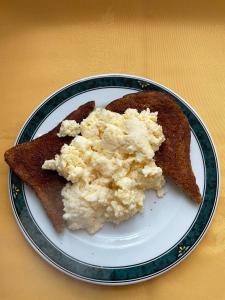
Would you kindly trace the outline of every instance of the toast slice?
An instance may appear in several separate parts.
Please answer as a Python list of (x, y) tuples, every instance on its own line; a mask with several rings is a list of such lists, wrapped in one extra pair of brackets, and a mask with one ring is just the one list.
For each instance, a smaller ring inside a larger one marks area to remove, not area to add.
[[(190, 156), (190, 145), (191, 135), (188, 121), (181, 109), (176, 103), (173, 97), (167, 94), (156, 91), (149, 91), (147, 92), (141, 92), (127, 95), (120, 99), (112, 102), (105, 108), (115, 112), (122, 113), (128, 108), (136, 108), (139, 112), (149, 107), (151, 111), (158, 111), (158, 123), (162, 125), (164, 134), (166, 139), (155, 156), (157, 165), (161, 167), (165, 175), (169, 177), (189, 196), (199, 204), (201, 201), (201, 197), (191, 165)], [(13, 171), (19, 177), (34, 190), (41, 202), (49, 218), (57, 231), (60, 232), (64, 229), (63, 214), (63, 205), (61, 197), (61, 190), (67, 182), (65, 179), (53, 171), (42, 170), (41, 167), (45, 160), (53, 158), (60, 150), (63, 144), (71, 142), (72, 137), (67, 137), (59, 138), (57, 135), (61, 122), (58, 126), (46, 134), (32, 141), (22, 144), (14, 146), (5, 153), (5, 160)], [(64, 119), (76, 120), (79, 123), (89, 115), (95, 108), (95, 103), (92, 101), (81, 106)]]
[[(61, 197), (61, 191), (67, 181), (63, 177), (59, 176), (56, 172), (43, 170), (41, 167), (45, 160), (53, 158), (60, 150), (64, 143), (70, 143), (73, 137), (67, 137), (59, 138), (57, 135), (61, 122), (58, 126), (46, 134), (32, 141), (14, 146), (5, 152), (5, 159), (8, 164), (15, 174), (19, 177), (34, 190), (41, 202), (49, 218), (58, 232), (62, 231), (64, 227), (63, 217), (63, 205)], [(79, 123), (88, 116), (90, 112), (94, 110), (96, 102), (92, 101), (81, 106), (70, 114), (66, 119), (75, 120)]]
[(164, 174), (171, 178), (175, 183), (179, 187), (192, 199), (198, 203), (201, 203), (201, 195), (192, 169), (190, 157), (190, 148), (191, 134), (188, 120), (177, 103), (176, 103), (174, 98), (168, 94), (157, 91), (148, 91), (144, 92), (140, 92), (127, 95), (120, 99), (114, 101), (107, 105), (106, 108), (111, 111), (120, 113), (124, 113), (126, 109), (131, 108), (137, 109), (139, 112), (148, 108), (153, 112), (158, 110), (158, 122), (162, 127), (166, 139), (161, 146), (155, 155), (156, 164), (162, 168)]

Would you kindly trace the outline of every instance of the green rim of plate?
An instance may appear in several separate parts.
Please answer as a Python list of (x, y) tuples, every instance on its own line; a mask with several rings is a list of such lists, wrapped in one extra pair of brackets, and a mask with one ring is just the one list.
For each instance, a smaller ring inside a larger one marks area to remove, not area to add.
[(186, 257), (199, 242), (206, 230), (211, 220), (216, 206), (219, 186), (219, 174), (217, 158), (213, 144), (209, 135), (201, 120), (189, 105), (177, 95), (170, 90), (161, 85), (146, 79), (125, 75), (103, 75), (81, 80), (63, 88), (50, 97), (38, 107), (25, 124), (18, 137), (16, 144), (20, 144), (31, 140), (39, 127), (43, 122), (54, 110), (72, 97), (95, 89), (110, 88), (114, 87), (132, 89), (136, 91), (145, 90), (155, 90), (170, 94), (181, 108), (188, 119), (192, 130), (200, 146), (203, 158), (205, 171), (205, 183), (204, 198), (197, 215), (194, 221), (188, 230), (184, 235), (174, 246), (158, 257), (142, 263), (128, 266), (114, 267), (100, 266), (88, 264), (78, 260), (66, 254), (50, 241), (46, 235), (41, 230), (33, 218), (29, 209), (24, 191), (24, 183), (12, 172), (10, 172), (9, 181), (9, 186), (12, 205), (16, 218), (21, 229), (27, 239), (37, 252), (43, 256), (50, 263), (62, 271), (74, 277), (97, 283), (108, 284), (122, 284), (135, 282), (156, 276), (170, 269)]

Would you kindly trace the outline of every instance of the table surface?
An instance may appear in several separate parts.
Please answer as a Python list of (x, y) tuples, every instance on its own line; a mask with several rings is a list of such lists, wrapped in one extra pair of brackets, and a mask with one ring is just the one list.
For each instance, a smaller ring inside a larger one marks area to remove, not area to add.
[(177, 267), (157, 278), (135, 285), (118, 287), (96, 286), (69, 278), (46, 263), (28, 244), (21, 233), (13, 216), (8, 196), (7, 181), (8, 168), (3, 159), (3, 154), (14, 142), (17, 134), (26, 119), (39, 103), (55, 90), (68, 83), (86, 76), (104, 73), (122, 73), (133, 74), (149, 78), (168, 86), (186, 99), (196, 110), (204, 121), (214, 140), (220, 160), (221, 178), (225, 175), (224, 113), (225, 89), (225, 5), (225, 1), (187, 1), (170, 0), (146, 1), (142, 0), (104, 1), (67, 1), (29, 1), (1, 1), (0, 18), (0, 62), (1, 95), (0, 124), (0, 188), (1, 192), (0, 211), (0, 278), (0, 300), (25, 299), (97, 299), (101, 297), (127, 299), (220, 299), (225, 299), (225, 188), (222, 181), (218, 206), (213, 222), (206, 235), (195, 251)]

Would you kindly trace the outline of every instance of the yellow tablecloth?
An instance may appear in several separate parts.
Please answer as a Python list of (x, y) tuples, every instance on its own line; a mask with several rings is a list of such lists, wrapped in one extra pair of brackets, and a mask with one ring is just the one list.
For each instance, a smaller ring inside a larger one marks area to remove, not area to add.
[(211, 1), (160, 0), (156, 1), (133, 0), (59, 1), (44, 0), (38, 1), (0, 1), (0, 91), (1, 95), (0, 120), (0, 188), (1, 192), (0, 211), (0, 300), (27, 299), (99, 299), (100, 297), (110, 299), (183, 299), (225, 299), (225, 188), (222, 181), (219, 204), (214, 220), (208, 232), (196, 250), (183, 262), (172, 270), (155, 279), (134, 286), (114, 287), (96, 286), (70, 278), (56, 270), (35, 253), (23, 237), (15, 221), (10, 205), (7, 188), (7, 177), (8, 169), (3, 160), (3, 152), (12, 145), (18, 132), (25, 120), (36, 106), (46, 97), (55, 90), (70, 82), (83, 77), (103, 73), (129, 73), (150, 78), (168, 86), (186, 99), (199, 113), (212, 135), (219, 155), (222, 178), (225, 174), (225, 132), (225, 25), (225, 2), (221, 0)]

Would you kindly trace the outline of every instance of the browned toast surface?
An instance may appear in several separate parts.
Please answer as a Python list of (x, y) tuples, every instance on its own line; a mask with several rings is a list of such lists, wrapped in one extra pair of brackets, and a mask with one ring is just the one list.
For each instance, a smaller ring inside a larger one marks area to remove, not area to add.
[[(189, 124), (187, 119), (180, 108), (176, 103), (172, 96), (156, 91), (150, 91), (131, 94), (127, 95), (120, 99), (112, 102), (105, 108), (115, 112), (122, 113), (128, 108), (136, 108), (139, 112), (149, 107), (151, 111), (158, 111), (158, 123), (162, 125), (164, 134), (166, 139), (160, 148), (156, 153), (156, 162), (163, 170), (164, 174), (168, 176), (188, 195), (197, 202), (201, 202), (201, 197), (191, 165), (190, 156), (190, 141), (191, 137)], [(42, 170), (41, 167), (45, 160), (54, 158), (55, 154), (59, 153), (64, 143), (70, 143), (72, 137), (66, 137), (60, 138), (56, 135), (59, 130), (60, 124), (46, 134), (32, 141), (19, 145), (14, 146), (5, 153), (5, 160), (16, 174), (35, 191), (54, 226), (58, 232), (62, 231), (64, 227), (63, 217), (63, 205), (61, 197), (61, 191), (66, 182), (66, 180), (53, 171)], [(94, 109), (95, 103), (92, 101), (83, 105), (65, 118), (75, 120), (79, 123)]]
[(158, 91), (150, 91), (146, 92), (140, 92), (127, 95), (120, 99), (114, 101), (107, 105), (106, 109), (123, 114), (127, 108), (136, 108), (139, 112), (147, 108), (151, 111), (158, 111), (158, 122), (162, 127), (166, 139), (155, 156), (157, 165), (161, 167), (165, 175), (171, 178), (187, 195), (198, 203), (201, 203), (201, 195), (192, 170), (190, 158), (190, 146), (191, 136), (189, 124), (186, 117), (179, 106), (175, 101), (172, 96)]
[[(58, 232), (62, 231), (64, 227), (63, 217), (62, 219), (63, 211), (63, 205), (61, 197), (61, 190), (67, 181), (55, 172), (51, 171), (42, 170), (41, 166), (46, 159), (52, 159), (60, 150), (64, 143), (69, 143), (73, 139), (70, 137), (66, 137), (60, 138), (56, 135), (60, 127), (60, 123), (58, 126), (46, 134), (32, 141), (22, 144), (17, 145), (5, 152), (5, 159), (14, 173), (18, 176), (35, 191), (54, 226)], [(79, 123), (91, 113), (95, 106), (94, 100), (81, 106), (65, 118), (68, 119), (75, 120)]]

